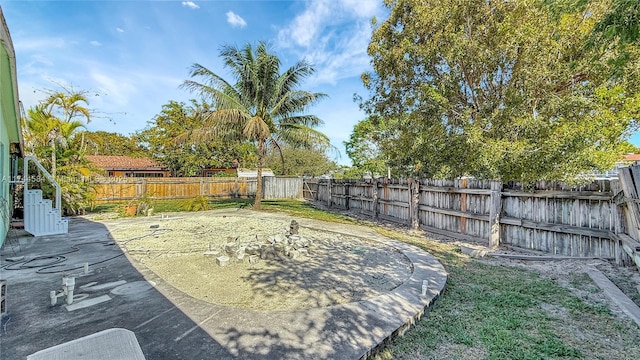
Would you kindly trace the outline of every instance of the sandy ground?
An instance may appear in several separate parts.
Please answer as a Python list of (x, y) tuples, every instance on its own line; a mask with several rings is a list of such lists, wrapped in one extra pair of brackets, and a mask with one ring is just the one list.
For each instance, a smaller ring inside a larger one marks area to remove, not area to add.
[(290, 219), (277, 220), (262, 218), (253, 214), (242, 215), (238, 213), (203, 212), (184, 214), (172, 214), (168, 217), (120, 219), (109, 226), (113, 237), (134, 259), (143, 264), (176, 288), (198, 299), (217, 304), (264, 311), (295, 310), (329, 306), (357, 301), (378, 296), (399, 286), (412, 274), (411, 263), (405, 256), (392, 247), (364, 239), (305, 228), (305, 219), (296, 219), (300, 225), (299, 234), (313, 243), (308, 247), (308, 254), (295, 258), (283, 257), (273, 260), (261, 260), (251, 265), (246, 259), (232, 261), (230, 265), (222, 267), (217, 264), (215, 257), (204, 255), (209, 250), (224, 251), (224, 245), (232, 241), (241, 245), (260, 244), (268, 242), (269, 237), (288, 235)]
[[(169, 219), (151, 218), (119, 219), (112, 225), (114, 238), (138, 260), (179, 289), (197, 298), (214, 303), (263, 310), (286, 310), (328, 306), (372, 297), (396, 287), (410, 275), (410, 262), (394, 249), (360, 239), (319, 232), (304, 227), (304, 220), (297, 219), (301, 224), (300, 235), (315, 240), (308, 257), (282, 261), (262, 261), (257, 264), (237, 263), (227, 267), (217, 267), (214, 259), (204, 256), (205, 251), (235, 239), (245, 243), (289, 232), (289, 222), (269, 220), (233, 213), (227, 215), (204, 213), (173, 213)], [(485, 257), (476, 260), (491, 264), (525, 268), (557, 282), (591, 304), (606, 304), (621, 318), (626, 317), (604, 293), (596, 289), (580, 290), (586, 286), (595, 286), (585, 273), (588, 269), (594, 267), (601, 271), (640, 307), (640, 272), (631, 267), (617, 267), (608, 261), (595, 259), (585, 260), (539, 261), (516, 260), (493, 257)], [(470, 243), (451, 238), (423, 235), (454, 246), (469, 245)], [(518, 249), (501, 248), (501, 252), (515, 254), (534, 255), (539, 253)], [(380, 223), (390, 229), (416, 234), (404, 226), (391, 223)], [(151, 229), (150, 225), (159, 225), (157, 229)]]

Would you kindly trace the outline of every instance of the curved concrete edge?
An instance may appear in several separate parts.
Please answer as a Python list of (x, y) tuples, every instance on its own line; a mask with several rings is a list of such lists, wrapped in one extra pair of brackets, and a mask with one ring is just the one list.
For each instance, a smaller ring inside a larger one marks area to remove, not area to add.
[[(439, 261), (432, 255), (414, 246), (385, 237), (365, 226), (326, 222), (282, 214), (244, 210), (239, 212), (233, 211), (233, 216), (244, 216), (261, 219), (298, 220), (300, 227), (343, 234), (378, 242), (394, 247), (403, 253), (413, 264), (413, 271), (410, 277), (399, 287), (381, 296), (356, 302), (328, 307), (291, 311), (266, 312), (241, 309), (208, 303), (191, 297), (170, 285), (139, 263), (135, 265), (143, 273), (145, 278), (157, 282), (157, 289), (164, 294), (208, 334), (226, 349), (233, 358), (254, 359), (364, 359), (374, 354), (395, 337), (401, 335), (430, 310), (443, 291), (447, 280), (447, 273)], [(428, 290), (426, 296), (421, 295), (423, 279), (428, 281)], [(189, 332), (176, 337), (175, 342), (186, 341)], [(224, 210), (213, 210), (212, 214), (230, 214)]]
[[(314, 223), (315, 226), (300, 226), (323, 231), (329, 231), (364, 238), (382, 243), (400, 250), (411, 262), (414, 268), (411, 276), (402, 285), (390, 292), (372, 299), (364, 300), (359, 302), (365, 312), (369, 312), (376, 315), (385, 324), (381, 324), (382, 331), (373, 339), (376, 344), (370, 347), (357, 358), (365, 359), (373, 355), (383, 348), (387, 343), (397, 336), (401, 336), (424, 315), (429, 312), (444, 290), (448, 274), (440, 262), (432, 255), (418, 247), (385, 237), (369, 228), (344, 224), (322, 222)], [(428, 280), (427, 296), (421, 296), (423, 280)], [(363, 231), (369, 233), (362, 235)]]

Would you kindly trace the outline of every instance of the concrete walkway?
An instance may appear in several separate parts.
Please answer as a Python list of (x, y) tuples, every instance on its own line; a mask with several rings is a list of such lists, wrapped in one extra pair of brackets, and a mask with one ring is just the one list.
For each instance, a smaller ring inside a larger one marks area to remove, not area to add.
[[(396, 248), (407, 256), (413, 264), (413, 272), (410, 278), (391, 292), (368, 300), (329, 307), (287, 312), (264, 312), (226, 307), (199, 301), (172, 287), (143, 266), (129, 259), (115, 246), (96, 242), (110, 240), (109, 226), (117, 226), (117, 220), (100, 223), (78, 218), (70, 223), (70, 234), (38, 238), (25, 237), (8, 242), (1, 253), (3, 267), (7, 265), (6, 258), (18, 255), (25, 256), (27, 260), (38, 255), (64, 252), (74, 244), (93, 243), (76, 247), (78, 251), (64, 255), (67, 259), (60, 269), (82, 266), (82, 262), (103, 262), (92, 267), (93, 273), (77, 278), (78, 286), (96, 283), (85, 288), (99, 289), (90, 293), (90, 299), (106, 295), (112, 299), (70, 312), (61, 306), (50, 306), (48, 292), (60, 288), (62, 274), (36, 274), (36, 268), (16, 270), (1, 269), (0, 278), (8, 280), (8, 311), (10, 318), (5, 332), (0, 333), (0, 359), (24, 359), (27, 355), (49, 347), (110, 328), (123, 328), (134, 332), (147, 359), (358, 359), (366, 357), (376, 347), (414, 322), (430, 307), (443, 290), (446, 280), (446, 271), (434, 257), (415, 247), (386, 238), (368, 228), (303, 219), (301, 226), (357, 236), (385, 243)], [(288, 220), (292, 218), (283, 215), (242, 211), (243, 216)], [(423, 280), (428, 282), (427, 296), (421, 295)], [(126, 282), (113, 289), (99, 285), (112, 284)]]

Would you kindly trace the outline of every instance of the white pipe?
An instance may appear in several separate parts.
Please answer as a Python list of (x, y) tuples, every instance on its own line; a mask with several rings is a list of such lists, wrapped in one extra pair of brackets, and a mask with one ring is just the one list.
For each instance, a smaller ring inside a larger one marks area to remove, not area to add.
[(73, 302), (73, 294), (75, 286), (75, 278), (73, 277), (63, 277), (62, 279), (63, 287), (63, 291), (66, 296), (67, 296), (66, 303), (70, 306)]
[(51, 306), (53, 306), (57, 304), (57, 298), (56, 291), (54, 290), (49, 292), (51, 293), (50, 294)]
[(68, 292), (67, 298), (66, 301), (67, 305), (71, 305), (73, 302), (73, 294), (74, 290), (72, 289), (71, 288)]

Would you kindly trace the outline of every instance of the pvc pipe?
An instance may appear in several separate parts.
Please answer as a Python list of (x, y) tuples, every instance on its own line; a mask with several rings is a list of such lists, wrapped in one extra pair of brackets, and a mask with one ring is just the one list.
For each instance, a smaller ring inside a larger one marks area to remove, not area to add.
[(68, 292), (66, 301), (67, 305), (71, 305), (73, 302), (73, 294), (74, 290), (72, 289), (71, 288)]

